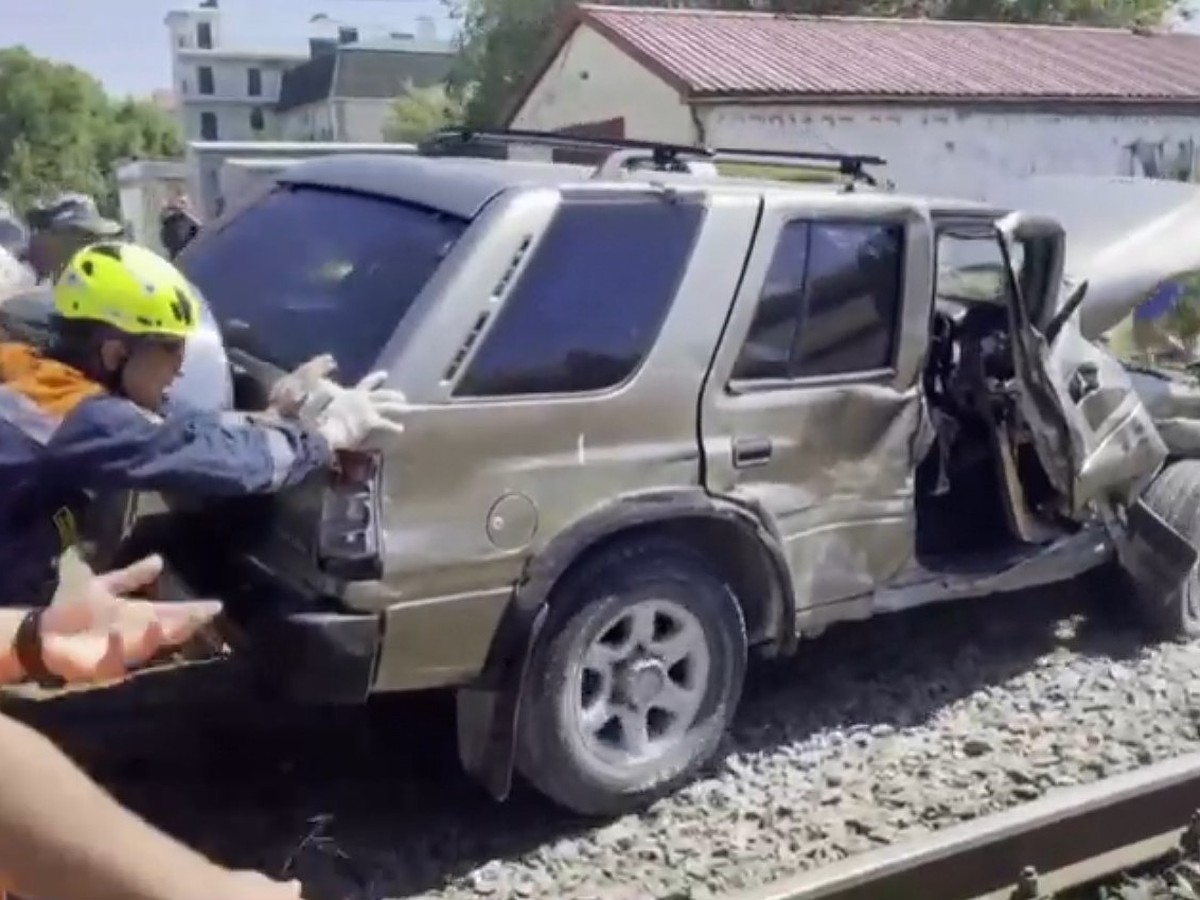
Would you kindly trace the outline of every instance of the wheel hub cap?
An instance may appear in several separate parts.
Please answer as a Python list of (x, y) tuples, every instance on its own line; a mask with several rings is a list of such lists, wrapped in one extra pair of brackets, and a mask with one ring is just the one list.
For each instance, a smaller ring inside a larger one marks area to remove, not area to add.
[(661, 661), (650, 658), (641, 658), (628, 665), (621, 677), (621, 693), (630, 705), (638, 709), (644, 709), (660, 696), (666, 684), (666, 671)]

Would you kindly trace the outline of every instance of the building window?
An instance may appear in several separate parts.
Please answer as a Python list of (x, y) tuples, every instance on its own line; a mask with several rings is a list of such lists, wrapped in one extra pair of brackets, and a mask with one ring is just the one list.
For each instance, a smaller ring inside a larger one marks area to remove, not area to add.
[(214, 94), (214, 80), (213, 69), (208, 66), (202, 66), (197, 69), (198, 83), (198, 92), (202, 95), (210, 95)]
[(200, 135), (203, 140), (218, 140), (219, 138), (217, 115), (213, 112), (202, 112), (200, 115)]
[(199, 49), (212, 49), (213, 45), (213, 39), (211, 22), (199, 22), (196, 27), (197, 37), (197, 45)]
[(255, 107), (250, 112), (250, 126), (253, 131), (258, 132), (263, 130), (265, 126), (265, 118), (262, 109)]
[[(455, 389), (456, 396), (483, 397), (582, 393), (610, 389), (632, 377), (650, 352), (677, 292), (706, 212), (704, 204), (679, 197), (670, 203), (646, 194), (599, 195), (594, 193), (566, 197)], [(634, 265), (613, 262), (636, 260)]]
[(262, 71), (258, 68), (249, 68), (247, 71), (247, 92), (249, 96), (256, 97), (261, 96), (263, 91), (262, 86)]
[(780, 234), (751, 328), (734, 370), (733, 380), (817, 378), (880, 371), (892, 367), (901, 305), (904, 238), (903, 227), (893, 223), (792, 221), (786, 224)]

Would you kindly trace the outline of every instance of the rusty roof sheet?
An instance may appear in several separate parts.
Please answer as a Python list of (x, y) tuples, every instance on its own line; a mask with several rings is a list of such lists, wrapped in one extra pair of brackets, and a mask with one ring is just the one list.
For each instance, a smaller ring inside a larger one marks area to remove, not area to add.
[(582, 5), (578, 21), (592, 26), (691, 96), (792, 96), (1030, 100), (1200, 102), (1200, 35), (1177, 33), (1139, 34), (1127, 29), (1009, 25), (988, 23), (787, 16), (765, 13)]

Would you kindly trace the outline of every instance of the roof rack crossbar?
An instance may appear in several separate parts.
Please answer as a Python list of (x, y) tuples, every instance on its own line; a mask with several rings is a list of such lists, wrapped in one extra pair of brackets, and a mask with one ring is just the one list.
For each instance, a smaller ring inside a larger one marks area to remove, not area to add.
[(628, 151), (644, 151), (656, 165), (669, 168), (686, 159), (802, 167), (835, 167), (840, 174), (873, 184), (876, 180), (865, 171), (866, 166), (886, 165), (886, 160), (880, 156), (831, 152), (765, 150), (750, 148), (715, 148), (622, 138), (582, 136), (563, 133), (516, 129), (506, 130), (482, 130), (453, 128), (439, 131), (430, 137), (424, 145), (429, 151), (452, 146), (480, 145), (503, 146), (518, 144), (547, 147), (553, 149), (610, 151), (628, 157)]
[(508, 130), (481, 130), (452, 128), (439, 131), (430, 138), (430, 142), (436, 144), (454, 143), (523, 144), (563, 149), (632, 150), (640, 149), (669, 156), (711, 157), (712, 151), (707, 148), (660, 142), (619, 138), (581, 136), (564, 133), (514, 129)]

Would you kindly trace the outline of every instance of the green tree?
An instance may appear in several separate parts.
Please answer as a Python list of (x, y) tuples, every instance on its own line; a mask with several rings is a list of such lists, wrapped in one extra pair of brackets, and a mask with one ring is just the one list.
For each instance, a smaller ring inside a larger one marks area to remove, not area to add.
[(0, 195), (21, 209), (40, 196), (64, 190), (82, 191), (94, 195), (111, 212), (115, 210), (116, 194), (114, 167), (121, 159), (133, 157), (175, 157), (183, 150), (176, 125), (166, 112), (140, 100), (111, 100), (96, 79), (74, 67), (39, 58), (22, 47), (0, 49)]
[(384, 127), (383, 134), (385, 140), (404, 143), (416, 143), (436, 130), (461, 124), (463, 120), (464, 104), (461, 96), (449, 91), (446, 85), (436, 84), (421, 88), (409, 85), (405, 92), (393, 102), (390, 116)]
[[(564, 11), (571, 5), (569, 0), (444, 0), (453, 16), (461, 21), (460, 54), (451, 85), (460, 90), (470, 85), (472, 92), (465, 109), (467, 123), (476, 126), (496, 125), (513, 93), (518, 90), (528, 71), (542, 53)], [(901, 17), (919, 17), (1000, 22), (1134, 26), (1155, 26), (1179, 5), (1178, 0), (770, 0), (769, 10), (777, 13)], [(749, 0), (708, 0), (706, 6), (730, 9), (749, 9)], [(661, 5), (653, 0), (642, 0), (648, 5)]]

